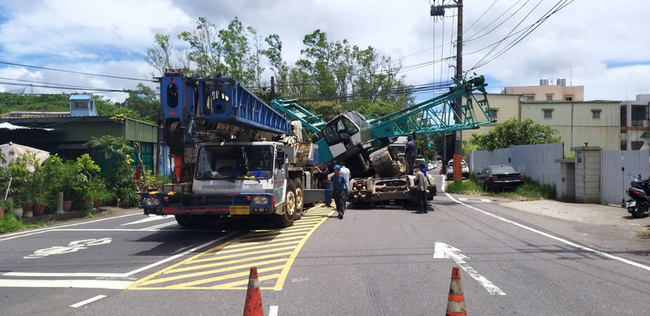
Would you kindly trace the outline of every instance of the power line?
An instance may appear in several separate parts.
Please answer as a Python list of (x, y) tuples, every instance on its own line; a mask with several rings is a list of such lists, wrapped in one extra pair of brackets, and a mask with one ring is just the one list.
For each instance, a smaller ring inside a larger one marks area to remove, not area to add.
[(483, 16), (495, 5), (498, 0), (495, 0), (483, 13), (480, 17), (476, 20), (465, 30), (463, 31), (467, 32), (479, 21), (480, 21)]
[(469, 37), (464, 41), (466, 42), (470, 42), (479, 38), (481, 38), (489, 34), (496, 29), (502, 25), (511, 18), (526, 5), (529, 1), (530, 0), (528, 0), (520, 7), (508, 17), (503, 21), (499, 24), (486, 33), (477, 38), (477, 36), (483, 31), (499, 20), (502, 17), (512, 9), (520, 2), (523, 0), (519, 0), (515, 3), (509, 8), (490, 23), (480, 30), (473, 35)]
[(20, 82), (36, 83), (40, 84), (53, 85), (70, 87), (74, 88), (85, 89), (96, 89), (96, 87), (92, 87), (73, 85), (68, 84), (54, 83), (46, 82), (30, 80), (22, 79), (9, 78), (5, 77), (0, 77), (0, 79), (4, 80), (8, 80)]
[(117, 79), (137, 81), (150, 82), (157, 82), (153, 80), (141, 79), (129, 77), (119, 76), (101, 74), (84, 72), (69, 70), (46, 67), (30, 65), (10, 62), (0, 61), (0, 64), (30, 68), (46, 70), (59, 72), (68, 73), (78, 74), (91, 76), (108, 78)]
[(481, 63), (481, 61), (487, 57), (494, 49), (480, 60), (470, 71), (484, 66), (491, 62), (497, 58), (504, 54), (518, 44), (554, 14), (563, 9), (575, 0), (560, 0), (539, 19), (537, 21), (527, 28), (525, 33), (519, 36), (504, 48), (491, 57)]
[[(510, 35), (527, 19), (544, 0), (540, 0), (526, 16), (509, 32), (506, 36)], [(487, 56), (491, 54), (502, 42), (501, 42), (496, 45), (483, 57), (470, 69), (470, 71), (476, 68), (477, 65), (484, 61)]]
[[(1, 82), (0, 83), (0, 84), (5, 85), (21, 86), (28, 87), (49, 88), (53, 89), (74, 90), (79, 90), (79, 88), (73, 87), (60, 86), (52, 85), (36, 85), (23, 83)], [(109, 89), (95, 88), (91, 88), (92, 90), (100, 92), (122, 92), (126, 93), (133, 92), (135, 91), (129, 90)]]

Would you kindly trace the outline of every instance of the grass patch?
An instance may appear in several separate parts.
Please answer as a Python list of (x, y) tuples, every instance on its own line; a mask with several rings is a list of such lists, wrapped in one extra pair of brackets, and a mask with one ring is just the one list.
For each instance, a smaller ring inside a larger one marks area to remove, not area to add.
[(483, 192), (481, 188), (475, 182), (471, 181), (463, 181), (461, 182), (454, 182), (447, 185), (445, 191), (449, 193), (456, 194), (473, 194), (471, 193), (479, 194)]
[(21, 220), (17, 219), (11, 214), (5, 214), (3, 218), (0, 219), (0, 234), (11, 232), (19, 230), (26, 228), (33, 228), (38, 226), (36, 225), (28, 224), (30, 225), (23, 224)]
[(512, 191), (489, 192), (485, 192), (480, 186), (470, 179), (462, 182), (456, 182), (449, 184), (446, 188), (446, 192), (454, 194), (480, 195), (522, 200), (531, 200), (552, 199), (556, 198), (556, 189), (555, 185), (543, 184), (526, 177), (523, 185)]
[(643, 239), (650, 239), (650, 230), (645, 230), (643, 231), (639, 231), (637, 232), (637, 236)]

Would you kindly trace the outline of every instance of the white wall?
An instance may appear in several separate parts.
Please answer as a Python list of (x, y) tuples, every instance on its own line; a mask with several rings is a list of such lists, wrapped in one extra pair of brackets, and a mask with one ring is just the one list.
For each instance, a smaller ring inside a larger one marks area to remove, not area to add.
[(537, 181), (544, 184), (554, 184), (559, 191), (561, 176), (561, 164), (554, 161), (563, 158), (563, 148), (562, 143), (555, 143), (553, 144), (527, 145), (514, 146), (510, 148), (491, 151), (472, 151), (469, 158), (470, 172), (475, 173), (480, 172), (484, 168), (491, 165), (506, 164), (512, 165), (516, 170)]

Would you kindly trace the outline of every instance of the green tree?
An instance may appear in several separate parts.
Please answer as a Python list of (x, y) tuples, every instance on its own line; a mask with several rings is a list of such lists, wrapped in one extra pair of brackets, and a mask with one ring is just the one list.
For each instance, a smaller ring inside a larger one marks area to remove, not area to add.
[(264, 39), (268, 46), (268, 48), (262, 51), (262, 54), (268, 58), (278, 87), (277, 91), (280, 93), (284, 92), (283, 86), (288, 82), (288, 76), (289, 68), (285, 62), (282, 57), (282, 42), (278, 34), (271, 34)]
[[(159, 75), (162, 76), (164, 73), (165, 69), (169, 69), (173, 68), (172, 65), (171, 60), (173, 45), (170, 41), (169, 35), (161, 34), (156, 34), (154, 38), (155, 44), (146, 49), (146, 54), (145, 61), (157, 70)], [(152, 73), (152, 78), (154, 75)]]
[(227, 28), (218, 31), (218, 36), (221, 42), (223, 51), (224, 61), (227, 67), (227, 71), (225, 71), (225, 75), (238, 79), (243, 85), (247, 86), (253, 84), (255, 80), (256, 69), (250, 68), (250, 49), (247, 38), (245, 33), (243, 24), (236, 18), (229, 23)]
[(184, 41), (189, 45), (191, 49), (186, 58), (197, 68), (188, 71), (193, 75), (200, 77), (214, 77), (217, 71), (224, 70), (221, 60), (223, 52), (223, 48), (218, 36), (219, 32), (214, 24), (203, 17), (198, 17), (196, 29), (192, 33), (185, 31), (179, 34), (178, 38)]
[(559, 131), (549, 126), (539, 124), (530, 119), (519, 121), (513, 118), (505, 122), (496, 125), (494, 129), (483, 135), (474, 135), (470, 138), (469, 143), (476, 146), (480, 150), (493, 150), (503, 148), (508, 148), (517, 145), (542, 144), (560, 142)]

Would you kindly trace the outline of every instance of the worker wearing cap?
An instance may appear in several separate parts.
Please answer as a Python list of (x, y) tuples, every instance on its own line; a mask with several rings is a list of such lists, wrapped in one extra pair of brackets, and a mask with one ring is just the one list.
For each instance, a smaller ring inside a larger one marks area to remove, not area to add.
[(338, 219), (343, 219), (344, 214), (346, 206), (346, 194), (348, 190), (348, 184), (344, 177), (340, 174), (341, 168), (339, 165), (334, 165), (334, 174), (331, 178), (333, 194), (333, 196), (338, 214)]

